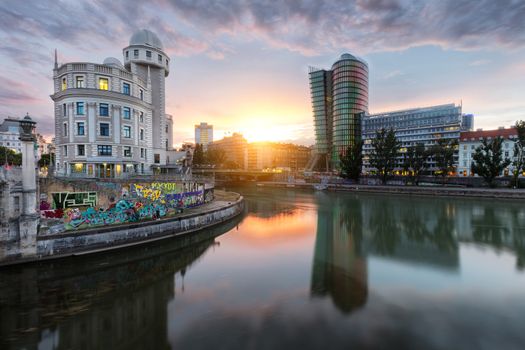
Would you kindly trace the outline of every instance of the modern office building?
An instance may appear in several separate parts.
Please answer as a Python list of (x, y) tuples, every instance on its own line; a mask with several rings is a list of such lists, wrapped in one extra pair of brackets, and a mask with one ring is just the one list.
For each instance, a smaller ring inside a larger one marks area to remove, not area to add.
[(224, 150), (226, 157), (225, 163), (229, 163), (228, 167), (246, 170), (248, 166), (248, 145), (247, 141), (242, 134), (238, 133), (234, 133), (230, 136), (227, 136), (220, 140), (212, 142), (208, 145), (208, 150)]
[(19, 139), (20, 134), (19, 133), (19, 118), (6, 117), (0, 125), (0, 146), (2, 146), (12, 150), (18, 153), (21, 153), (21, 143)]
[(346, 152), (347, 148), (361, 139), (361, 127), (360, 123), (362, 114), (368, 112), (368, 67), (366, 62), (345, 52), (332, 66), (331, 70), (323, 70), (311, 68), (309, 72), (311, 97), (314, 119), (314, 125), (316, 136), (316, 148), (317, 160), (313, 163), (322, 164), (321, 168), (328, 170), (337, 168), (339, 163), (339, 155)]
[(55, 53), (54, 82), (54, 93), (51, 97), (54, 102), (55, 108), (56, 175), (65, 176), (102, 177), (121, 177), (131, 173), (148, 174), (167, 163), (167, 152), (172, 146), (172, 120), (165, 113), (165, 78), (169, 73), (169, 58), (163, 50), (163, 45), (157, 36), (149, 30), (141, 30), (132, 35), (128, 46), (123, 49), (124, 65), (116, 58), (106, 58), (102, 64), (83, 62), (74, 62), (58, 65)]
[[(372, 140), (376, 136), (376, 132), (382, 129), (388, 129), (392, 128), (395, 132), (396, 137), (401, 143), (401, 153), (406, 152), (407, 147), (414, 146), (419, 143), (423, 143), (426, 147), (430, 147), (436, 144), (439, 139), (459, 140), (460, 132), (471, 130), (473, 123), (473, 115), (462, 115), (462, 105), (446, 104), (435, 106), (403, 110), (374, 114), (366, 114), (362, 118), (363, 160), (363, 173), (367, 174), (373, 170), (370, 165), (370, 155), (373, 149)], [(430, 171), (435, 170), (435, 161), (430, 158), (429, 163)], [(400, 170), (403, 156), (400, 156), (397, 170)]]
[(213, 142), (213, 125), (210, 125), (202, 121), (199, 125), (195, 125), (195, 144), (199, 144), (203, 146), (204, 150), (207, 150), (208, 144), (212, 142)]
[[(488, 141), (498, 137), (503, 137), (502, 152), (503, 159), (507, 158), (513, 161), (514, 159), (514, 145), (517, 139), (517, 132), (515, 127), (507, 128), (501, 127), (495, 130), (484, 130), (480, 129), (473, 131), (461, 132), (459, 140), (459, 155), (457, 172), (459, 176), (477, 176), (471, 170), (475, 150), (480, 146), (483, 139), (487, 137)], [(514, 167), (513, 167), (512, 163), (499, 175), (512, 175)]]

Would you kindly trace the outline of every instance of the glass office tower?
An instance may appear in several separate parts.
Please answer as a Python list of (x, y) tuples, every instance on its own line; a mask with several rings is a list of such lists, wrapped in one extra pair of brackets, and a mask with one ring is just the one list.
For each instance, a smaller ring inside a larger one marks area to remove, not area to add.
[(340, 154), (345, 152), (349, 146), (354, 145), (361, 137), (361, 116), (368, 111), (368, 67), (365, 62), (349, 54), (343, 54), (333, 65), (331, 70), (325, 70), (311, 68), (309, 73), (310, 79), (310, 86), (316, 138), (316, 152), (318, 168), (325, 170), (332, 170), (338, 168)]

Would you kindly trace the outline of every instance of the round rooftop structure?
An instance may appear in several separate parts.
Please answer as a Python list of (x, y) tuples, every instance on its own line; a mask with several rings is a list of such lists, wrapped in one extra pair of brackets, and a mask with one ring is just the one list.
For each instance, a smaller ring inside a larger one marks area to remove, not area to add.
[(340, 59), (354, 59), (356, 58), (352, 55), (348, 53), (345, 53), (341, 55)]
[(136, 45), (143, 45), (148, 46), (159, 49), (159, 50), (163, 50), (163, 46), (162, 43), (156, 34), (151, 31), (146, 29), (142, 29), (134, 33), (131, 38), (129, 42), (129, 46)]
[(124, 67), (120, 61), (116, 58), (113, 57), (109, 57), (105, 59), (104, 58), (103, 65), (112, 66), (119, 68), (124, 68)]

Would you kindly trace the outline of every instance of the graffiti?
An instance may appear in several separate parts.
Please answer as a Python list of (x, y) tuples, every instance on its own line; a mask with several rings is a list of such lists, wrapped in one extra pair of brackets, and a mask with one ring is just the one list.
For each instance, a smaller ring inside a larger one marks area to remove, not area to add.
[[(108, 197), (109, 201), (100, 200), (107, 206), (98, 205), (97, 192), (68, 192), (52, 193), (53, 203), (53, 209), (46, 210), (42, 204), (41, 214), (42, 218), (63, 219), (63, 229), (68, 230), (84, 229), (100, 226), (129, 223), (145, 220), (157, 219), (176, 215), (186, 208), (191, 208), (202, 204), (213, 199), (213, 191), (207, 188), (205, 197), (204, 185), (196, 183), (158, 183), (147, 184), (132, 184), (120, 191), (120, 198), (116, 198), (112, 195)], [(109, 195), (105, 194), (105, 198)]]
[(96, 206), (97, 202), (97, 192), (58, 192), (56, 193), (51, 193), (53, 200), (53, 208), (58, 209), (64, 209), (68, 208), (75, 207)]

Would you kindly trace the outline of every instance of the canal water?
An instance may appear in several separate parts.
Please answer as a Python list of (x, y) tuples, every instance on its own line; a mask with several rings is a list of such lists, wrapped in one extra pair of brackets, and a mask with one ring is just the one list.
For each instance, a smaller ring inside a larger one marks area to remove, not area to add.
[(525, 208), (521, 202), (493, 200), (396, 196), (391, 195), (306, 192), (290, 189), (263, 189), (245, 187), (231, 189), (243, 193), (246, 199), (246, 214), (242, 217), (195, 236), (123, 251), (0, 270), (0, 349), (349, 349), (393, 348), (409, 349), (524, 349), (525, 342)]

